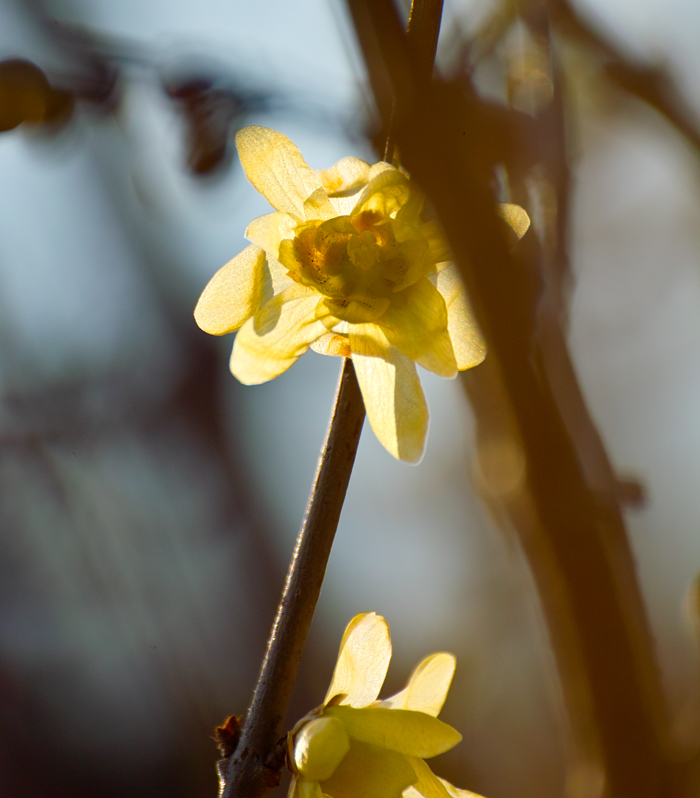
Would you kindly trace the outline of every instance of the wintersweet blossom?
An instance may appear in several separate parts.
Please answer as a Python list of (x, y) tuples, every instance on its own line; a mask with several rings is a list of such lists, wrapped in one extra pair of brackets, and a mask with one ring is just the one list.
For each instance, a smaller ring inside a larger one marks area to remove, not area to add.
[[(281, 133), (254, 125), (238, 132), (235, 143), (247, 178), (277, 211), (253, 220), (245, 232), (251, 244), (217, 272), (204, 290), (194, 313), (198, 325), (208, 333), (220, 335), (238, 330), (230, 361), (230, 370), (244, 385), (263, 383), (285, 372), (310, 347), (323, 354), (352, 357), (370, 424), (381, 443), (394, 457), (414, 463), (422, 456), (429, 415), (414, 363), (448, 379), (484, 360), (485, 345), (469, 307), (462, 284), (436, 220), (426, 215), (424, 198), (406, 174), (385, 161), (372, 165), (351, 156), (324, 170), (310, 169), (297, 147)], [(525, 232), (530, 220), (519, 206), (501, 206), (502, 215), (520, 236)]]
[(434, 775), (424, 760), (449, 750), (461, 740), (461, 735), (453, 728), (437, 719), (448, 692), (455, 668), (455, 657), (447, 653), (436, 653), (423, 660), (414, 671), (405, 689), (384, 701), (376, 700), (386, 674), (391, 657), (391, 644), (388, 626), (384, 618), (373, 613), (357, 615), (349, 624), (342, 638), (337, 663), (324, 703), (301, 720), (288, 735), (288, 764), (293, 776), (288, 798), (434, 798), (480, 798), (473, 793), (458, 789)]

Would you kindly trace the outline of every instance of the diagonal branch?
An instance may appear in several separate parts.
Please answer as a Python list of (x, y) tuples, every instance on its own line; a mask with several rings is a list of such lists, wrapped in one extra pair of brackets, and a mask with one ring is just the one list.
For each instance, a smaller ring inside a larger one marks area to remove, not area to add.
[(275, 786), (282, 763), (276, 752), (289, 699), (315, 610), (353, 466), (365, 415), (362, 397), (351, 360), (345, 358), (343, 365), (330, 424), (307, 509), (290, 564), (282, 597), (240, 741), (222, 776), (221, 798), (255, 798)]

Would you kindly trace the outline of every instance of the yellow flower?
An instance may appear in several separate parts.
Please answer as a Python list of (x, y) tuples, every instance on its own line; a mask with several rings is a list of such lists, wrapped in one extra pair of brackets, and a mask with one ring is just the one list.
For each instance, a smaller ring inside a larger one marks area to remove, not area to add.
[[(370, 424), (381, 443), (393, 456), (411, 463), (421, 459), (429, 416), (414, 362), (448, 379), (484, 360), (485, 347), (436, 220), (424, 217), (424, 198), (404, 173), (384, 161), (372, 165), (350, 156), (325, 170), (310, 169), (297, 147), (281, 133), (254, 125), (241, 130), (235, 138), (241, 162), (250, 181), (277, 211), (253, 220), (245, 235), (253, 243), (216, 273), (203, 292), (195, 311), (195, 320), (204, 331), (218, 335), (237, 331), (230, 362), (231, 371), (244, 385), (260, 384), (285, 372), (310, 346), (319, 353), (352, 357)], [(528, 228), (527, 214), (517, 206), (504, 206), (503, 215), (520, 235)]]
[(479, 797), (456, 788), (435, 776), (423, 760), (449, 750), (462, 739), (458, 732), (437, 718), (446, 698), (455, 668), (455, 656), (438, 652), (423, 660), (414, 671), (405, 689), (384, 701), (376, 701), (392, 655), (389, 628), (384, 618), (372, 612), (355, 616), (344, 633), (334, 674), (323, 705), (302, 719), (288, 735), (288, 762), (293, 775), (288, 798), (454, 798)]

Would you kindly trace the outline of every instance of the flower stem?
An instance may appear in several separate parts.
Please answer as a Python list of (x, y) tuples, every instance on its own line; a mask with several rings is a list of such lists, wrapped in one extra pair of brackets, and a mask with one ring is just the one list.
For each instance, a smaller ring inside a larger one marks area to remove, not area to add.
[(351, 360), (344, 359), (328, 432), (320, 458), (306, 513), (289, 567), (285, 585), (239, 745), (227, 764), (220, 798), (255, 798), (274, 786), (282, 763), (275, 753), (294, 680), (310, 628), (354, 463), (365, 414), (361, 393)]

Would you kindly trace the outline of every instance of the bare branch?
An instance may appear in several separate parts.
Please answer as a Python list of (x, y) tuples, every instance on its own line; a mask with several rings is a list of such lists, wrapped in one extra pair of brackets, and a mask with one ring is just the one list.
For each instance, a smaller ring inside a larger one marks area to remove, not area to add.
[(277, 748), (289, 699), (315, 610), (353, 466), (365, 415), (363, 402), (351, 360), (346, 358), (343, 365), (330, 424), (303, 524), (296, 542), (285, 585), (252, 701), (238, 747), (226, 766), (221, 794), (222, 798), (256, 798), (279, 782), (280, 759)]
[[(443, 225), (489, 345), (489, 366), (515, 430), (513, 445), (522, 447), (527, 470), (521, 491), (527, 497), (538, 541), (522, 540), (537, 573), (537, 557), (551, 566), (559, 581), (556, 612), (566, 616), (570, 644), (593, 716), (606, 780), (606, 795), (618, 798), (656, 798), (675, 795), (661, 747), (651, 693), (660, 693), (655, 657), (636, 578), (634, 564), (618, 503), (598, 494), (591, 485), (558, 392), (549, 377), (549, 358), (541, 349), (537, 334), (537, 311), (541, 297), (540, 264), (527, 252), (518, 259), (511, 256), (496, 213), (491, 183), (494, 163), (489, 162), (482, 103), (468, 85), (437, 79), (424, 91), (411, 63), (411, 55), (391, 0), (349, 0), (350, 5), (362, 7), (356, 14), (370, 18), (385, 70), (396, 95), (396, 136), (403, 162), (431, 199)], [(523, 247), (537, 250), (533, 236)], [(561, 345), (566, 353), (565, 341), (560, 329)]]

